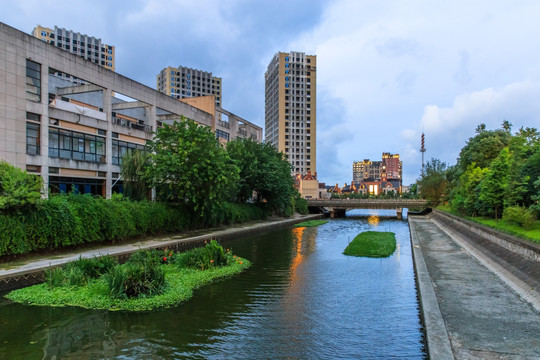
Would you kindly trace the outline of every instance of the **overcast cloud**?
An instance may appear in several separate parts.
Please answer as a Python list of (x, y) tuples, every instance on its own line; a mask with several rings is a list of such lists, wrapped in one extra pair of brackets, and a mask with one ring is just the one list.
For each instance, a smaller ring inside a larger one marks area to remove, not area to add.
[(140, 1), (55, 1), (54, 6), (42, 1), (0, 1), (3, 10), (0, 21), (29, 33), (37, 24), (50, 27), (55, 25), (99, 37), (106, 43), (116, 46), (116, 68), (118, 72), (154, 88), (157, 74), (164, 67), (182, 65), (212, 72), (223, 79), (223, 103), (225, 108), (264, 128), (264, 71), (276, 51), (301, 51), (317, 55), (317, 169), (320, 180), (330, 184), (350, 182), (352, 177), (352, 161), (365, 159), (380, 160), (382, 152), (400, 153), (404, 164), (404, 184), (414, 182), (420, 172), (421, 160), (419, 146), (422, 130), (426, 135), (426, 159), (433, 157), (454, 164), (459, 151), (480, 123), (485, 123), (488, 129), (498, 128), (503, 120), (509, 120), (515, 127), (540, 127), (540, 43), (537, 38), (540, 31), (540, 2), (536, 1), (374, 1), (345, 0), (341, 1), (212, 0), (200, 1), (168, 0)]

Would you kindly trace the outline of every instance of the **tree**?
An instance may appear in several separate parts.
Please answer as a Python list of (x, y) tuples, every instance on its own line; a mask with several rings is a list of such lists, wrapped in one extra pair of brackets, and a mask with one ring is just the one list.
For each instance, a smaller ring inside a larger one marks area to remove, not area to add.
[(462, 149), (459, 155), (457, 165), (460, 171), (464, 173), (470, 164), (474, 163), (481, 168), (485, 168), (489, 166), (490, 162), (498, 156), (502, 148), (508, 146), (512, 135), (506, 131), (500, 129), (496, 130), (490, 131), (485, 130), (479, 133), (474, 137), (469, 139), (466, 145)]
[(502, 213), (504, 205), (504, 199), (508, 184), (508, 176), (510, 168), (510, 153), (508, 148), (503, 148), (500, 153), (492, 162), (487, 173), (478, 186), (480, 191), (478, 197), (478, 199), (481, 205), (481, 209), (485, 215), (494, 215), (496, 220)]
[(469, 216), (476, 216), (478, 211), (478, 187), (488, 172), (487, 168), (481, 169), (483, 168), (478, 167), (473, 162), (460, 177), (455, 188), (452, 193), (451, 201), (451, 205), (453, 209)]
[(270, 209), (284, 215), (288, 215), (292, 214), (293, 199), (296, 191), (293, 186), (294, 182), (291, 176), (291, 169), (290, 165), (282, 153), (278, 152), (272, 145), (264, 143), (258, 143), (251, 140), (239, 139), (227, 143), (227, 151), (240, 169), (240, 179), (237, 188), (237, 200), (241, 202), (251, 199), (260, 204), (264, 203)]
[(124, 183), (125, 195), (131, 199), (137, 201), (147, 199), (148, 194), (150, 187), (145, 177), (145, 172), (149, 164), (149, 154), (143, 151), (135, 150), (135, 151), (126, 153), (122, 159), (122, 164), (121, 173)]
[(212, 212), (217, 210), (225, 201), (229, 199), (234, 185), (238, 180), (239, 169), (230, 158), (225, 149), (221, 146), (209, 127), (199, 125), (193, 121), (183, 117), (179, 122), (175, 122), (171, 125), (166, 124), (161, 128), (159, 128), (153, 141), (150, 145), (149, 165), (146, 170), (145, 176), (149, 184), (155, 188), (160, 199), (185, 204), (189, 210), (200, 216), (214, 216)]
[(448, 182), (445, 176), (446, 164), (437, 159), (432, 158), (425, 166), (424, 172), (418, 181), (418, 185), (420, 192), (428, 201), (431, 205), (436, 206), (441, 203), (443, 194), (444, 195)]
[(0, 163), (0, 212), (19, 212), (35, 206), (41, 198), (41, 193), (43, 186), (42, 178), (36, 175), (29, 174), (25, 171), (13, 166), (2, 160)]
[(504, 120), (502, 124), (502, 128), (509, 133), (511, 132), (511, 128), (513, 125), (510, 121), (506, 120)]

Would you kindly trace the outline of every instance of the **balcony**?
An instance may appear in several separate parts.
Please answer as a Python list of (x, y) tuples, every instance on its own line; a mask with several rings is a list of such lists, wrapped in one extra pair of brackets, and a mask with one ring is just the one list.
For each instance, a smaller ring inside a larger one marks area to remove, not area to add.
[(118, 125), (132, 129), (141, 130), (146, 132), (147, 133), (152, 133), (152, 127), (149, 125), (142, 124), (138, 124), (128, 120), (113, 116), (112, 119), (112, 123)]

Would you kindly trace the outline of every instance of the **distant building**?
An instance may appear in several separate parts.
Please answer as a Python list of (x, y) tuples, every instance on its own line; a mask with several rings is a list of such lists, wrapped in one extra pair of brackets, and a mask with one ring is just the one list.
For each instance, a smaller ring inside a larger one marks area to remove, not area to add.
[(176, 68), (172, 67), (164, 68), (157, 76), (157, 90), (173, 98), (178, 99), (206, 96), (215, 96), (215, 103), (217, 107), (222, 107), (222, 78), (215, 76), (210, 72), (180, 66)]
[(294, 52), (286, 53), (280, 52), (275, 54), (267, 68), (265, 75), (265, 142), (273, 145), (281, 152), (285, 154), (292, 167), (292, 174), (298, 174), (305, 175), (309, 172), (316, 173), (316, 55), (307, 55), (302, 52)]
[(111, 70), (115, 71), (115, 48), (114, 46), (103, 43), (101, 39), (55, 26), (53, 29), (37, 25), (33, 30), (32, 34), (33, 36), (59, 48)]
[(383, 152), (381, 161), (371, 161), (368, 159), (361, 161), (353, 162), (353, 184), (363, 193), (379, 195), (377, 194), (392, 192), (401, 193), (402, 179), (402, 163), (398, 154), (394, 154)]
[(295, 177), (295, 186), (303, 198), (308, 199), (317, 199), (322, 197), (321, 191), (319, 189), (319, 183), (315, 176), (312, 175), (310, 171), (306, 175), (296, 174)]

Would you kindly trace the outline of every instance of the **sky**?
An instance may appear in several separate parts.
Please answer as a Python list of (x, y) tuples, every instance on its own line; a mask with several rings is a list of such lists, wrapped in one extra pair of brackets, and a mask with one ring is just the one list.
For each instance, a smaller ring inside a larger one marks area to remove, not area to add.
[(275, 52), (301, 51), (317, 57), (317, 171), (319, 181), (329, 184), (350, 184), (352, 177), (352, 163), (363, 159), (380, 160), (383, 152), (398, 153), (403, 161), (403, 184), (407, 185), (416, 181), (421, 171), (420, 135), (425, 132), (425, 162), (434, 157), (451, 165), (456, 163), (459, 152), (482, 122), (489, 129), (500, 128), (504, 120), (511, 121), (515, 132), (521, 127), (540, 127), (540, 0), (461, 0), (445, 1), (419, 0), (286, 0), (96, 0), (92, 1), (56, 0), (52, 3), (33, 0), (0, 0), (0, 21), (29, 34), (36, 25), (51, 27), (58, 26), (100, 38), (116, 48), (116, 72), (155, 89), (157, 74), (167, 66), (185, 66), (211, 72), (223, 79), (222, 107), (264, 128), (264, 73)]

